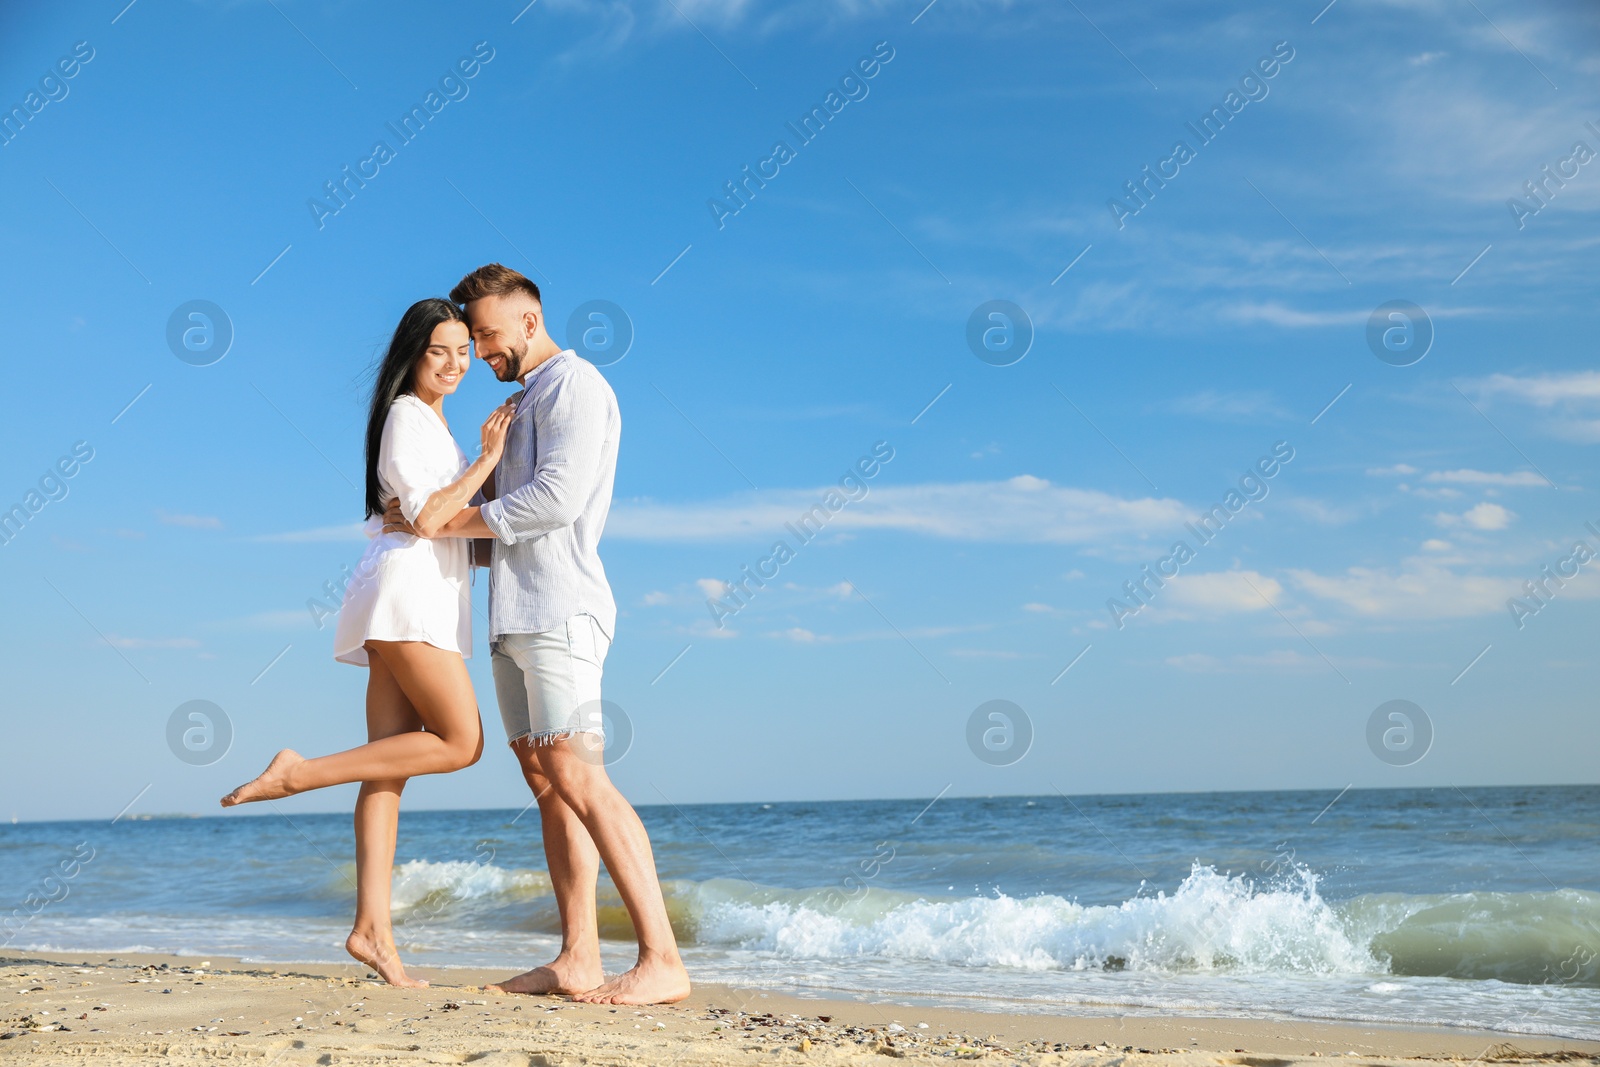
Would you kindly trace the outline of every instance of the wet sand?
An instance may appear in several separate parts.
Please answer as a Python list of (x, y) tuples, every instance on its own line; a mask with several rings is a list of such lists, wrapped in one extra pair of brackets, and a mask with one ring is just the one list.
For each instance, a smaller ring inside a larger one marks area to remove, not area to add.
[(1081, 1067), (1286, 1067), (1331, 1058), (1372, 1067), (1426, 1060), (1489, 1063), (1570, 1062), (1600, 1064), (1600, 1043), (1458, 1030), (1410, 1029), (1348, 1024), (1175, 1017), (1086, 1017), (996, 1013), (797, 997), (751, 989), (702, 985), (679, 1006), (639, 1008), (574, 1004), (562, 998), (486, 994), (482, 984), (507, 977), (504, 973), (452, 968), (416, 968), (435, 982), (427, 989), (399, 990), (369, 979), (360, 965), (260, 965), (225, 959), (150, 955), (0, 954), (0, 1061), (76, 1064), (244, 1060), (261, 1065), (475, 1063), (524, 1067), (588, 1064), (700, 1067), (781, 1063), (882, 1064), (884, 1056), (921, 1064), (959, 1060)]

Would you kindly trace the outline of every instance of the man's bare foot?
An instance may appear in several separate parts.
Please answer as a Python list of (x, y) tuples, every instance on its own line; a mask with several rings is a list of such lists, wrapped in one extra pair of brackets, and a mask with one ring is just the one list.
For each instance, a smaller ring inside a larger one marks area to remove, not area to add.
[(408, 977), (392, 941), (381, 942), (370, 934), (353, 931), (346, 940), (346, 948), (351, 956), (371, 968), (389, 985), (404, 988), (419, 988), (428, 986), (428, 981)]
[(255, 779), (237, 788), (221, 800), (222, 807), (230, 807), (249, 802), (278, 799), (292, 795), (294, 791), (288, 786), (288, 777), (293, 768), (306, 761), (293, 750), (282, 750), (275, 756), (265, 771)]
[(577, 1002), (627, 1005), (644, 1005), (673, 1003), (685, 999), (691, 991), (689, 976), (680, 959), (675, 956), (668, 960), (655, 957), (642, 960), (633, 968), (609, 982), (573, 997)]
[(598, 957), (583, 963), (578, 963), (563, 953), (548, 965), (538, 967), (500, 983), (484, 987), (487, 992), (511, 994), (579, 994), (599, 986), (605, 979)]

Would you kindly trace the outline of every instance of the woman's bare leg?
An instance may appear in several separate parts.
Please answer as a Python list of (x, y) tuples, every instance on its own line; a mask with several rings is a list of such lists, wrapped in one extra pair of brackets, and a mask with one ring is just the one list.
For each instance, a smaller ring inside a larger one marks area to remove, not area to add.
[(462, 656), (423, 642), (373, 642), (368, 642), (369, 658), (380, 655), (427, 729), (396, 734), (332, 755), (307, 760), (292, 750), (280, 751), (262, 774), (221, 799), (224, 807), (255, 801), (275, 799), (337, 784), (402, 779), (424, 774), (453, 772), (476, 762), (482, 752), (483, 736), (474, 693)]
[[(345, 947), (351, 955), (373, 969), (390, 985), (404, 987), (426, 986), (427, 982), (408, 977), (399, 956), (392, 935), (390, 898), (399, 809), (405, 778), (363, 782), (356, 804), (354, 822), (356, 850), (357, 886), (356, 915)], [(374, 741), (424, 727), (421, 719), (379, 654), (371, 654), (366, 708), (369, 740)]]

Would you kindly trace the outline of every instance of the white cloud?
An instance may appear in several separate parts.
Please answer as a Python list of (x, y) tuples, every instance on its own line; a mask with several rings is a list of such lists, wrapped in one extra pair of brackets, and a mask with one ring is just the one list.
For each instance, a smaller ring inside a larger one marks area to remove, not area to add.
[(904, 641), (908, 639), (934, 639), (960, 634), (990, 630), (990, 626), (986, 624), (963, 626), (936, 626), (909, 628), (903, 631), (894, 629), (865, 631), (837, 634), (818, 633), (807, 628), (797, 626), (770, 632), (765, 636), (805, 644), (827, 644), (884, 641)]
[(1379, 477), (1392, 476), (1407, 477), (1422, 474), (1421, 481), (1436, 484), (1474, 485), (1510, 487), (1549, 486), (1548, 482), (1536, 471), (1493, 472), (1464, 468), (1452, 470), (1437, 470), (1424, 473), (1417, 468), (1408, 464), (1400, 463), (1392, 466), (1368, 468), (1366, 474)]
[(1588, 444), (1600, 443), (1600, 419), (1577, 419), (1569, 418), (1558, 421), (1553, 427), (1559, 435), (1571, 441)]
[(721, 599), (727, 592), (730, 587), (726, 582), (713, 578), (698, 578), (695, 583), (708, 599)]
[(1443, 552), (1452, 550), (1453, 547), (1450, 542), (1438, 539), (1430, 539), (1423, 542), (1421, 546), (1425, 551)]
[(1154, 603), (1159, 607), (1175, 607), (1209, 613), (1253, 612), (1267, 610), (1282, 595), (1282, 586), (1278, 581), (1252, 570), (1233, 570), (1182, 575), (1168, 582)]
[[(1303, 310), (1290, 307), (1276, 301), (1255, 302), (1241, 301), (1218, 308), (1218, 314), (1221, 319), (1247, 324), (1260, 323), (1291, 328), (1311, 328), (1337, 326), (1364, 325), (1372, 313), (1371, 307), (1336, 310)], [(1426, 313), (1433, 320), (1488, 314), (1493, 310), (1481, 307), (1429, 307)]]
[[(1553, 161), (1582, 129), (1542, 77), (1542, 70), (1551, 70), (1558, 82), (1569, 76), (1561, 63), (1552, 64), (1532, 42), (1525, 23), (1498, 11), (1492, 24), (1474, 9), (1439, 6), (1419, 15), (1437, 30), (1428, 40), (1452, 45), (1450, 63), (1412, 63), (1381, 87), (1374, 86), (1376, 110), (1364, 117), (1370, 145), (1390, 148), (1389, 152), (1365, 151), (1359, 157), (1373, 166), (1379, 161), (1405, 185), (1437, 173), (1435, 162), (1443, 151), (1460, 155), (1448, 183), (1434, 183), (1438, 193), (1455, 199), (1501, 206), (1507, 196), (1520, 191), (1521, 179), (1534, 177), (1541, 163)], [(1507, 80), (1508, 38), (1521, 38), (1515, 47), (1524, 57), (1538, 55), (1541, 74), (1522, 68), (1526, 78)], [(1561, 34), (1559, 22), (1566, 22), (1565, 36), (1574, 40), (1589, 36), (1587, 27), (1574, 34), (1572, 18), (1546, 22), (1547, 28)], [(1337, 176), (1348, 183), (1348, 173)]]
[(670, 603), (672, 598), (668, 593), (661, 591), (652, 591), (641, 597), (641, 603), (646, 606), (658, 606)]
[(1407, 559), (1399, 571), (1361, 567), (1348, 568), (1343, 574), (1324, 575), (1308, 570), (1291, 570), (1288, 575), (1298, 588), (1314, 596), (1337, 603), (1360, 615), (1378, 618), (1409, 619), (1460, 618), (1503, 611), (1506, 598), (1516, 594), (1519, 587), (1516, 580), (1458, 573), (1431, 559)]
[(1490, 485), (1510, 487), (1527, 486), (1546, 486), (1550, 483), (1534, 471), (1498, 472), (1489, 472), (1470, 469), (1457, 469), (1459, 470), (1429, 472), (1422, 480), (1430, 482), (1441, 482), (1461, 484)]
[(1600, 370), (1526, 376), (1496, 374), (1474, 383), (1481, 396), (1501, 396), (1537, 407), (1561, 412), (1561, 416), (1543, 421), (1543, 426), (1556, 436), (1580, 443), (1600, 443)]
[(1275, 301), (1259, 302), (1245, 301), (1222, 307), (1219, 312), (1221, 318), (1241, 323), (1259, 323), (1294, 328), (1324, 327), (1365, 323), (1371, 313), (1370, 309), (1351, 309), (1339, 311), (1307, 311), (1291, 308)]
[(1489, 502), (1480, 502), (1459, 515), (1445, 512), (1436, 515), (1435, 520), (1439, 525), (1447, 527), (1467, 526), (1478, 530), (1493, 531), (1504, 529), (1514, 520), (1516, 514), (1501, 505)]
[(1463, 514), (1463, 518), (1471, 525), (1481, 530), (1497, 530), (1506, 528), (1516, 516), (1513, 512), (1501, 505), (1488, 502), (1481, 502)]
[(1550, 407), (1562, 402), (1585, 401), (1600, 403), (1600, 371), (1583, 371), (1563, 374), (1545, 374), (1536, 376), (1522, 377), (1497, 373), (1475, 384), (1485, 393), (1503, 395), (1542, 407)]
[(826, 489), (757, 491), (706, 502), (673, 504), (644, 500), (619, 501), (613, 508), (605, 533), (609, 538), (642, 541), (744, 540), (765, 536), (782, 536), (792, 544), (796, 539), (785, 524), (798, 524), (802, 516), (826, 517), (825, 531), (879, 529), (957, 540), (998, 543), (1092, 544), (1112, 538), (1158, 533), (1180, 527), (1190, 510), (1171, 498), (1122, 498), (1099, 491), (1058, 486), (1034, 476), (1022, 475), (1004, 481), (927, 484), (873, 488), (866, 497), (830, 513), (822, 503)]
[(1367, 507), (1355, 505), (1338, 506), (1310, 497), (1292, 496), (1279, 501), (1279, 505), (1313, 522), (1323, 525), (1344, 525), (1367, 515)]

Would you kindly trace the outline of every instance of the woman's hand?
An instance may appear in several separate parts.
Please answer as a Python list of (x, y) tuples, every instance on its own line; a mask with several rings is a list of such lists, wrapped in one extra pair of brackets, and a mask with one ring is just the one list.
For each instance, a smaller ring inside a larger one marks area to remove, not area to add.
[(514, 405), (509, 401), (492, 411), (481, 428), (481, 448), (480, 457), (491, 467), (497, 464), (503, 453), (505, 441), (514, 414)]

